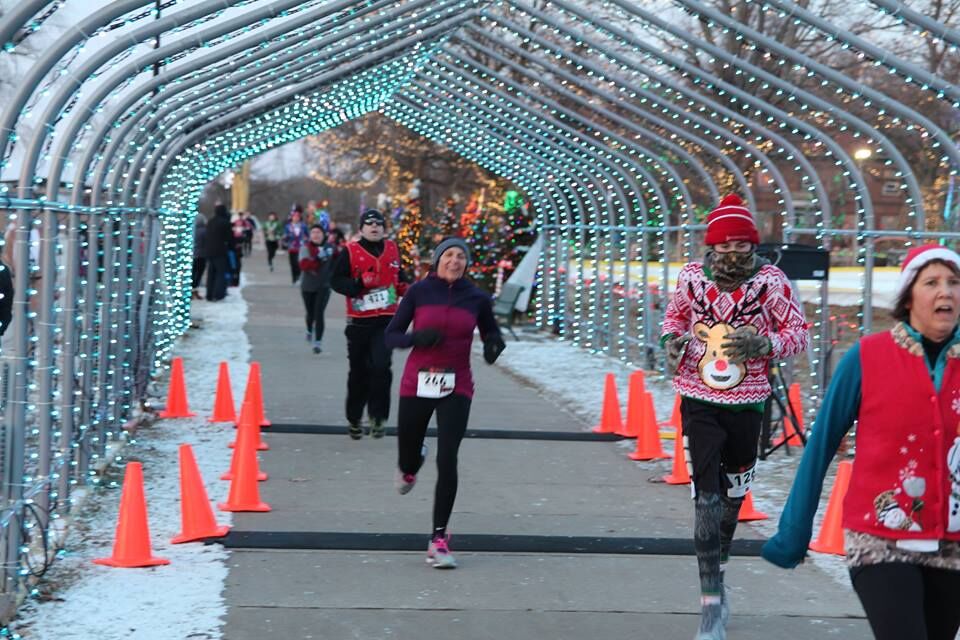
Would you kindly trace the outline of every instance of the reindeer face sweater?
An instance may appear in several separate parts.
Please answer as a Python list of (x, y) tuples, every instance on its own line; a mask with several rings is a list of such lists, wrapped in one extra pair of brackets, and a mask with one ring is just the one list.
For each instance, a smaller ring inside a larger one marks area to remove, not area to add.
[[(667, 308), (662, 337), (690, 335), (690, 340), (679, 364), (673, 386), (681, 396), (724, 405), (750, 405), (765, 401), (771, 390), (768, 380), (769, 359), (780, 359), (800, 353), (807, 348), (809, 337), (802, 310), (784, 273), (777, 267), (767, 264), (732, 292), (722, 292), (711, 279), (701, 263), (689, 263), (680, 272), (675, 292)], [(727, 359), (721, 346), (727, 334), (743, 325), (751, 325), (762, 335), (770, 338), (772, 349), (768, 356), (736, 364)]]

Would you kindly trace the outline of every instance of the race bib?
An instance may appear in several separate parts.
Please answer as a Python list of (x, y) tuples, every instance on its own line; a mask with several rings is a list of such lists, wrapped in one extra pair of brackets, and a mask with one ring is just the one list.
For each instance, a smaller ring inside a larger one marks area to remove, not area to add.
[(455, 372), (446, 370), (429, 369), (419, 371), (418, 376), (418, 381), (417, 396), (423, 398), (442, 398), (451, 394), (455, 388)]
[(896, 542), (897, 547), (904, 550), (923, 553), (933, 553), (939, 551), (939, 539), (901, 539)]
[(727, 490), (728, 497), (735, 498), (744, 497), (750, 489), (755, 478), (756, 470), (755, 465), (748, 469), (737, 473), (726, 473), (727, 478), (731, 485)]
[(359, 298), (353, 299), (353, 306), (356, 311), (373, 311), (385, 308), (392, 305), (396, 302), (396, 292), (393, 286), (371, 290)]

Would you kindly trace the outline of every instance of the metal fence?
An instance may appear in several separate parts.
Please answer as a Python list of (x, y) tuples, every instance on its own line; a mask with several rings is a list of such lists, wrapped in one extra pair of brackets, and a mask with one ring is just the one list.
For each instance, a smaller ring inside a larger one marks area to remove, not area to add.
[[(657, 366), (655, 344), (665, 297), (667, 260), (694, 258), (702, 212), (730, 190), (780, 225), (784, 240), (803, 238), (826, 249), (847, 236), (866, 273), (863, 308), (869, 309), (876, 239), (882, 235), (916, 242), (928, 228), (945, 228), (960, 155), (947, 126), (904, 103), (901, 96), (922, 93), (934, 107), (957, 114), (960, 92), (955, 84), (788, 0), (748, 3), (770, 19), (798, 24), (889, 75), (881, 92), (792, 48), (702, 0), (672, 0), (669, 14), (632, 1), (344, 0), (122, 0), (91, 4), (50, 33), (57, 16), (71, 3), (25, 0), (0, 18), (1, 61), (16, 61), (0, 118), (0, 207), (8, 217), (6, 259), (14, 275), (14, 321), (3, 339), (0, 385), (2, 407), (0, 593), (12, 599), (47, 562), (76, 488), (94, 480), (172, 349), (173, 341), (188, 328), (194, 221), (202, 188), (221, 172), (272, 148), (377, 111), (515, 183), (533, 203), (542, 237), (536, 321), (577, 344), (646, 366)], [(851, 151), (854, 143), (868, 149), (897, 186), (906, 228), (894, 232), (879, 230), (865, 165)], [(874, 0), (863, 8), (889, 18), (907, 36), (957, 52), (957, 31), (892, 2)], [(920, 183), (907, 157), (918, 139), (931, 154), (945, 193)], [(826, 378), (827, 301), (824, 290), (810, 367), (818, 388)], [(708, 25), (757, 55), (741, 56), (684, 27), (677, 15)], [(843, 229), (833, 223), (836, 193), (843, 194), (855, 222)], [(803, 87), (776, 69), (801, 70)], [(674, 53), (680, 49), (701, 54), (711, 65)]]

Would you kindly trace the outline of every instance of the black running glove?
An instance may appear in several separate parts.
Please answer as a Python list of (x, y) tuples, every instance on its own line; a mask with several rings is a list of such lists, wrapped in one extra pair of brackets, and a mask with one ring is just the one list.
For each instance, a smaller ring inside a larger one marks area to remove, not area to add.
[(352, 279), (352, 284), (350, 297), (359, 297), (362, 293), (364, 289), (363, 281), (359, 278)]
[(485, 339), (483, 345), (483, 355), (484, 359), (487, 364), (493, 364), (505, 348), (505, 344), (502, 338), (499, 334), (494, 334)]
[(747, 360), (767, 356), (771, 351), (772, 345), (770, 339), (757, 333), (756, 327), (749, 325), (743, 325), (725, 336), (725, 341), (721, 345), (725, 355), (733, 364), (740, 364)]
[(442, 333), (438, 329), (426, 328), (428, 329), (417, 330), (412, 333), (412, 341), (414, 346), (421, 347), (431, 347), (439, 345), (443, 339)]
[(340, 287), (337, 291), (349, 298), (359, 298), (363, 291), (363, 286), (362, 282), (359, 278), (349, 279), (344, 278), (344, 279), (338, 281)]

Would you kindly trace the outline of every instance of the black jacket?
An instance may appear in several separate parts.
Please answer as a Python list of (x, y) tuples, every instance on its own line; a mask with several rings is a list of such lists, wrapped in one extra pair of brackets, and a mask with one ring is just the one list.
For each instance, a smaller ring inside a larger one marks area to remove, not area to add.
[(201, 255), (206, 258), (218, 258), (227, 256), (229, 250), (234, 248), (234, 241), (229, 212), (224, 205), (218, 205), (215, 210), (215, 214), (210, 220), (207, 225), (203, 243), (203, 250)]
[(9, 326), (12, 320), (12, 310), (14, 299), (14, 289), (12, 275), (10, 271), (2, 261), (0, 261), (0, 296), (0, 331), (0, 336), (2, 336)]

